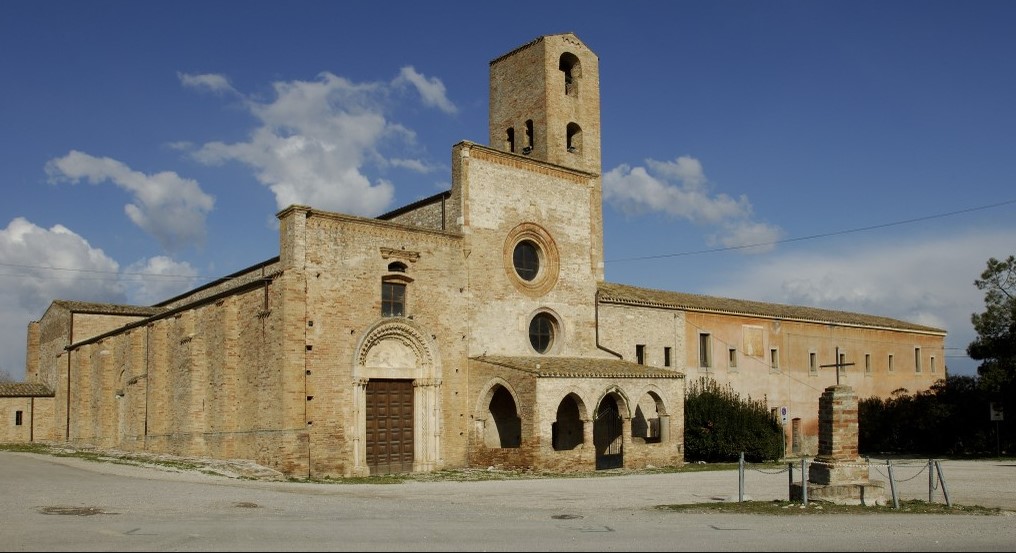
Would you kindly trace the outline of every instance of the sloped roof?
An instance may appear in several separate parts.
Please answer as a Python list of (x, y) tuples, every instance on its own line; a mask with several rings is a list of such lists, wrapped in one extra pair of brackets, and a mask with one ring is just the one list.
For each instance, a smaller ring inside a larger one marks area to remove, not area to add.
[(33, 383), (19, 382), (17, 383), (0, 383), (0, 397), (49, 397), (54, 396), (54, 391), (45, 385), (40, 383)]
[(533, 374), (538, 377), (593, 378), (684, 378), (684, 374), (678, 371), (643, 365), (617, 359), (577, 357), (554, 357), (490, 356), (472, 357), (472, 360), (506, 367)]
[(939, 334), (946, 334), (945, 330), (880, 316), (802, 306), (780, 304), (649, 289), (620, 284), (603, 282), (598, 286), (599, 302), (678, 309), (706, 312), (751, 316), (829, 324), (837, 324), (882, 329), (887, 329)]
[(80, 313), (138, 316), (152, 316), (166, 311), (165, 307), (152, 307), (117, 304), (88, 302), (69, 300), (54, 300), (52, 303), (73, 312)]

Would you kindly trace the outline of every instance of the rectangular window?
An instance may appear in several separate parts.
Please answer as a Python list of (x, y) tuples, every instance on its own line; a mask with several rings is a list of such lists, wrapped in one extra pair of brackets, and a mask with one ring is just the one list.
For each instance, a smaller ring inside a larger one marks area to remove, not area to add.
[(888, 363), (887, 368), (890, 373), (894, 372), (894, 358), (893, 354), (889, 354), (888, 357)]
[(405, 301), (406, 285), (402, 283), (382, 281), (382, 316), (389, 317), (400, 317), (405, 315)]
[(815, 352), (809, 352), (809, 369), (810, 373), (815, 374), (818, 372), (817, 355)]
[(845, 363), (846, 365), (845, 357), (845, 353), (840, 353), (837, 362), (837, 369), (840, 374), (845, 374)]
[(728, 348), (728, 363), (730, 368), (737, 368), (737, 348)]
[(865, 354), (865, 374), (871, 374), (872, 370), (871, 361), (871, 355), (869, 354)]
[(711, 336), (707, 333), (699, 334), (699, 366), (705, 368), (711, 367)]
[(645, 365), (645, 345), (637, 344), (636, 347), (636, 362), (641, 365)]
[(664, 366), (666, 367), (670, 367), (671, 365), (671, 347), (664, 347)]
[(770, 360), (771, 370), (776, 371), (780, 370), (779, 363), (779, 357), (777, 348), (771, 348), (770, 353)]
[(23, 423), (23, 411), (19, 410), (15, 411), (15, 425), (20, 427)]
[(930, 356), (930, 372), (934, 374), (935, 372), (936, 374), (936, 365), (935, 361), (936, 361), (934, 356)]
[(922, 373), (921, 354), (921, 348), (916, 346), (914, 350), (915, 366), (915, 373)]

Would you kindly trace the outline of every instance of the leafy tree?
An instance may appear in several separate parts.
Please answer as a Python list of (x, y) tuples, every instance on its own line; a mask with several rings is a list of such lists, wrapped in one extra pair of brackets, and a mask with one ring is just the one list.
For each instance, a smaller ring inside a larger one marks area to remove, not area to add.
[(971, 320), (978, 335), (976, 339), (967, 346), (967, 353), (971, 358), (981, 361), (978, 372), (981, 378), (981, 384), (987, 391), (1000, 392), (1007, 396), (1016, 382), (1016, 257), (1011, 255), (1002, 262), (992, 257), (988, 260), (987, 267), (974, 284), (981, 290), (985, 291), (985, 312), (973, 314)]

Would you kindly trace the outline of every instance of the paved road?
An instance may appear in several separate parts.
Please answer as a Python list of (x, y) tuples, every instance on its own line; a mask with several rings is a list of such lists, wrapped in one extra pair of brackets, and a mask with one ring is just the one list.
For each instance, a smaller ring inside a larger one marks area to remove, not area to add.
[[(987, 516), (890, 514), (780, 516), (676, 513), (653, 509), (656, 505), (730, 500), (738, 497), (737, 471), (666, 474), (631, 474), (605, 477), (457, 482), (411, 482), (393, 485), (300, 483), (257, 481), (25, 453), (0, 452), (0, 549), (10, 551), (704, 551), (1016, 551), (1016, 515)], [(1016, 463), (984, 461), (941, 461), (952, 503), (1016, 509)], [(788, 474), (747, 470), (745, 482), (746, 500), (787, 499)], [(928, 474), (918, 460), (911, 464), (893, 461), (902, 499), (928, 499)], [(944, 503), (940, 485), (932, 500)]]

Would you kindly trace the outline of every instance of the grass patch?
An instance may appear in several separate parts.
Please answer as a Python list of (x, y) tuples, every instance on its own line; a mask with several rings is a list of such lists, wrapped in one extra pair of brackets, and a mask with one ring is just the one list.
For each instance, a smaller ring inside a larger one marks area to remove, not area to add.
[(977, 506), (947, 505), (943, 503), (930, 503), (918, 500), (904, 500), (899, 502), (900, 508), (896, 510), (890, 502), (884, 506), (841, 505), (823, 502), (810, 501), (807, 506), (800, 502), (776, 500), (771, 502), (755, 501), (659, 505), (656, 509), (686, 513), (711, 513), (767, 515), (781, 516), (804, 515), (855, 514), (947, 514), (972, 515), (999, 515), (1003, 513), (1002, 509)]

